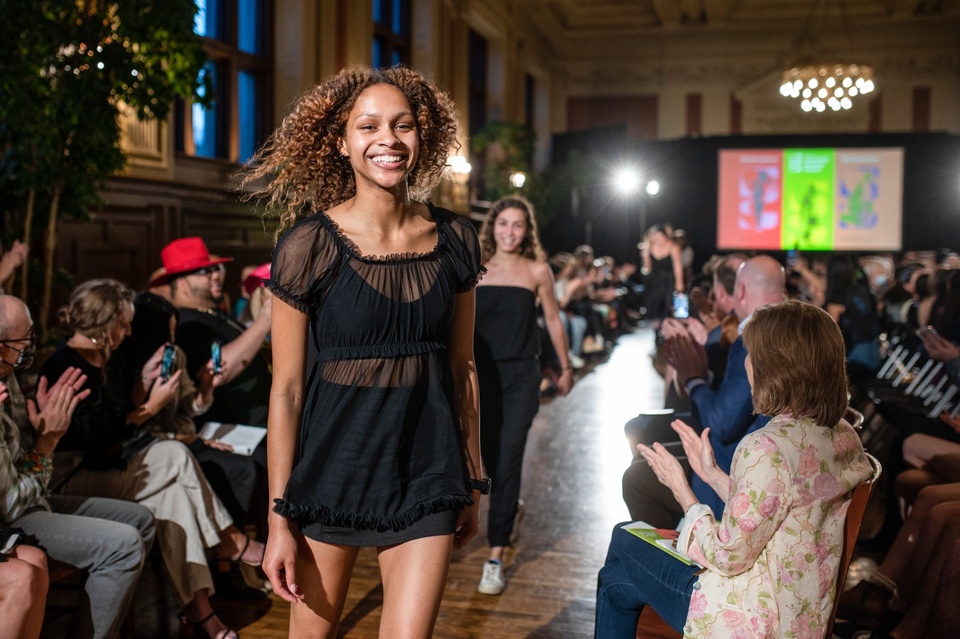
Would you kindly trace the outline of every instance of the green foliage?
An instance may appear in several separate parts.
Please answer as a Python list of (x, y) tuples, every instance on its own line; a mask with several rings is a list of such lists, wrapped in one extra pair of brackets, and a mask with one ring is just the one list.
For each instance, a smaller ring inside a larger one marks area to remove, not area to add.
[(492, 201), (516, 191), (509, 181), (511, 173), (522, 172), (530, 179), (531, 175), (530, 161), (537, 136), (529, 125), (503, 121), (491, 121), (479, 133), (472, 138), (472, 151), (485, 156), (483, 177), (484, 191), (480, 197)]
[[(53, 277), (51, 256), (56, 242), (56, 221), (63, 212), (82, 219), (99, 203), (98, 188), (100, 180), (122, 169), (126, 161), (120, 146), (121, 129), (118, 120), (122, 101), (144, 119), (166, 118), (177, 99), (211, 94), (198, 78), (206, 57), (199, 38), (193, 33), (193, 17), (197, 8), (192, 0), (0, 0), (0, 40), (6, 47), (0, 61), (0, 196), (6, 221), (18, 219), (19, 237), (38, 237), (45, 227), (53, 231), (46, 240), (45, 305)], [(25, 222), (26, 203), (35, 194), (33, 222)]]
[(198, 94), (198, 74), (206, 59), (199, 40), (193, 33), (193, 16), (196, 10), (193, 0), (129, 0), (110, 2), (91, 0), (0, 0), (0, 39), (7, 47), (0, 65), (0, 144), (4, 150), (0, 170), (5, 196), (12, 190), (22, 195), (32, 189), (45, 194), (57, 186), (63, 190), (63, 208), (79, 216), (96, 198), (96, 181), (121, 169), (126, 161), (119, 147), (119, 102), (126, 102), (144, 119), (166, 118), (175, 99)]

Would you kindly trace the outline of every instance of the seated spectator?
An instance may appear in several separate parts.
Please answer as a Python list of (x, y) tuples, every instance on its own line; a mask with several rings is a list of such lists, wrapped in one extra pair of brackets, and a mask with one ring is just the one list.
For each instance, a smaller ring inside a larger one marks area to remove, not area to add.
[(0, 636), (12, 639), (36, 639), (40, 636), (48, 587), (47, 559), (45, 553), (38, 548), (23, 544), (6, 549), (10, 534), (18, 533), (19, 529), (4, 529), (0, 524)]
[(241, 290), (247, 302), (244, 306), (243, 311), (238, 314), (238, 321), (243, 325), (249, 328), (260, 315), (264, 303), (271, 293), (264, 285), (264, 281), (269, 279), (271, 263), (265, 263), (251, 270), (242, 283)]
[(569, 337), (570, 354), (577, 359), (571, 362), (575, 368), (583, 367), (584, 363), (581, 357), (584, 353), (584, 342), (588, 329), (588, 319), (575, 314), (567, 309), (573, 296), (578, 294), (578, 290), (581, 286), (585, 286), (579, 279), (574, 277), (576, 261), (572, 254), (566, 253), (558, 253), (550, 261), (555, 277), (554, 290), (565, 332)]
[[(26, 305), (14, 296), (0, 296), (0, 457), (0, 525), (14, 526), (37, 538), (51, 558), (86, 572), (80, 605), (72, 617), (68, 637), (112, 637), (128, 609), (147, 551), (153, 542), (154, 524), (151, 513), (140, 505), (103, 498), (72, 498), (46, 494), (52, 471), (51, 456), (69, 425), (77, 403), (87, 398), (90, 390), (81, 390), (87, 380), (77, 368), (68, 368), (56, 377), (39, 377), (36, 401), (25, 401), (14, 373), (29, 367), (33, 354), (32, 322)], [(48, 386), (48, 379), (57, 379), (53, 385)], [(0, 631), (2, 637), (13, 636)]]
[(7, 251), (0, 251), (0, 282), (0, 294), (4, 294), (4, 287), (13, 276), (15, 272), (26, 260), (29, 253), (29, 246), (16, 239)]
[(870, 291), (866, 278), (852, 255), (845, 254), (831, 256), (828, 266), (824, 307), (839, 325), (843, 334), (847, 350), (847, 358), (852, 375), (877, 372), (881, 363), (879, 338), (881, 331), (880, 319), (877, 313), (877, 302)]
[(183, 621), (202, 629), (210, 638), (229, 639), (237, 636), (216, 617), (208, 600), (214, 586), (207, 562), (208, 547), (217, 557), (259, 566), (263, 555), (263, 544), (252, 541), (233, 524), (228, 512), (208, 485), (195, 458), (181, 442), (140, 436), (137, 427), (146, 423), (178, 395), (180, 372), (173, 373), (166, 381), (159, 379), (163, 347), (157, 350), (132, 381), (111, 354), (129, 332), (134, 311), (131, 291), (115, 280), (90, 280), (75, 288), (66, 307), (61, 309), (61, 319), (71, 335), (41, 367), (41, 374), (53, 379), (72, 366), (79, 369), (88, 377), (84, 386), (91, 394), (76, 406), (69, 429), (57, 446), (58, 477), (53, 480), (63, 494), (117, 498), (137, 502), (151, 511), (156, 519), (160, 553), (183, 612)]
[(170, 282), (172, 303), (180, 311), (175, 342), (186, 352), (188, 374), (195, 380), (210, 359), (212, 342), (219, 341), (222, 346), (222, 361), (229, 367), (214, 394), (216, 400), (203, 419), (207, 421), (266, 426), (271, 380), (270, 366), (262, 347), (270, 329), (271, 317), (271, 299), (266, 297), (259, 317), (247, 329), (217, 307), (212, 290), (212, 279), (220, 264), (233, 258), (211, 259), (204, 242), (198, 237), (176, 239), (164, 248), (161, 255), (166, 271), (161, 280), (150, 283)]
[(736, 448), (729, 476), (717, 466), (707, 428), (701, 435), (679, 420), (674, 423), (693, 471), (719, 494), (725, 505), (720, 518), (704, 503), (699, 503), (678, 460), (661, 445), (641, 446), (641, 454), (678, 502), (685, 515), (675, 548), (700, 566), (688, 565), (616, 526), (604, 566), (599, 573), (596, 614), (596, 639), (635, 638), (638, 619), (643, 607), (650, 604), (669, 625), (686, 636), (735, 637), (740, 635), (764, 638), (823, 635), (829, 622), (844, 540), (844, 524), (853, 488), (872, 476), (873, 470), (855, 430), (842, 419), (848, 403), (843, 338), (838, 327), (824, 311), (804, 302), (790, 301), (757, 310), (742, 334), (748, 354), (745, 364), (756, 413), (775, 416), (769, 424), (745, 437)]
[[(699, 428), (709, 428), (710, 440), (719, 467), (726, 473), (729, 469), (734, 450), (745, 435), (765, 425), (769, 418), (754, 412), (745, 365), (747, 353), (741, 336), (732, 343), (727, 356), (723, 379), (716, 386), (709, 371), (706, 349), (690, 337), (678, 335), (666, 344), (666, 360), (675, 369), (678, 380), (689, 396), (693, 412), (683, 417)], [(638, 457), (623, 475), (623, 496), (632, 517), (659, 527), (674, 528), (684, 513), (653, 474), (648, 464)], [(734, 311), (739, 321), (740, 332), (748, 324), (756, 310), (765, 305), (783, 301), (785, 292), (784, 270), (779, 263), (767, 256), (758, 256), (747, 261), (738, 269), (733, 296)], [(627, 424), (627, 438), (631, 445), (676, 440), (669, 423), (672, 418), (661, 416), (643, 416)], [(718, 517), (724, 504), (710, 486), (694, 475), (692, 482), (695, 493), (700, 501), (713, 507)]]
[[(179, 379), (179, 393), (158, 413), (143, 425), (158, 438), (174, 438), (188, 446), (199, 462), (209, 483), (226, 507), (234, 521), (240, 524), (254, 524), (265, 523), (267, 505), (265, 440), (253, 456), (234, 454), (230, 446), (218, 441), (198, 439), (194, 418), (208, 410), (214, 399), (214, 387), (219, 384), (223, 374), (214, 374), (211, 360), (198, 370), (196, 387), (189, 376), (181, 375)], [(169, 344), (176, 350), (170, 374), (182, 371), (186, 363), (186, 357), (182, 350), (173, 344), (178, 314), (172, 304), (146, 291), (134, 299), (134, 314), (130, 333), (117, 350), (116, 357), (132, 378), (136, 377), (157, 350)]]

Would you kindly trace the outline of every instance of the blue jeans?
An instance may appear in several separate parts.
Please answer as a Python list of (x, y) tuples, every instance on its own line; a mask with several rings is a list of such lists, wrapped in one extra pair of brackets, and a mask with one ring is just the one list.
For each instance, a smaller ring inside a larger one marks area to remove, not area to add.
[(681, 632), (686, 620), (692, 593), (698, 581), (696, 565), (689, 566), (622, 529), (619, 523), (614, 529), (605, 564), (599, 573), (596, 610), (595, 639), (631, 639), (635, 636), (640, 613), (646, 604), (652, 605), (660, 617), (677, 631)]

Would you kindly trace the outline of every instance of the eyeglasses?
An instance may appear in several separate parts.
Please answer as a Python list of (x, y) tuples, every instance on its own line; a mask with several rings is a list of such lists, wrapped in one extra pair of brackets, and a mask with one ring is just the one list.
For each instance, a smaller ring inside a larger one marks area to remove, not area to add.
[[(0, 340), (0, 344), (17, 353), (17, 359), (13, 366), (18, 368), (22, 366), (28, 365), (28, 360), (32, 360), (36, 349), (37, 341), (36, 335), (32, 327), (28, 334), (24, 337), (13, 339)], [(28, 343), (22, 348), (16, 348), (10, 344), (22, 343), (23, 341)]]

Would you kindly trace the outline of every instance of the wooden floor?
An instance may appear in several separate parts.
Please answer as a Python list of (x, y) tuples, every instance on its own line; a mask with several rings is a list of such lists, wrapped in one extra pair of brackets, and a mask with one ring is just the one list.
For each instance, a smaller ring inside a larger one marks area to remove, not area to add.
[[(653, 370), (650, 355), (654, 343), (651, 329), (640, 329), (621, 338), (612, 354), (580, 377), (569, 397), (544, 400), (529, 437), (525, 461), (522, 497), (526, 505), (520, 541), (514, 553), (507, 556), (507, 589), (499, 598), (478, 594), (475, 589), (487, 551), (485, 536), (485, 507), (481, 512), (481, 532), (467, 547), (455, 553), (435, 633), (437, 638), (571, 639), (592, 637), (596, 578), (604, 558), (612, 526), (629, 518), (621, 496), (621, 475), (631, 459), (622, 429), (624, 423), (645, 408), (662, 407), (662, 380)], [(374, 552), (364, 550), (357, 564), (340, 628), (340, 638), (377, 638), (382, 594)], [(269, 639), (287, 637), (287, 604), (274, 596), (264, 602), (230, 602), (220, 599), (214, 604), (222, 616), (244, 638)], [(145, 574), (135, 605), (137, 638), (160, 639), (176, 635), (175, 616), (168, 598), (158, 594), (157, 577)]]

